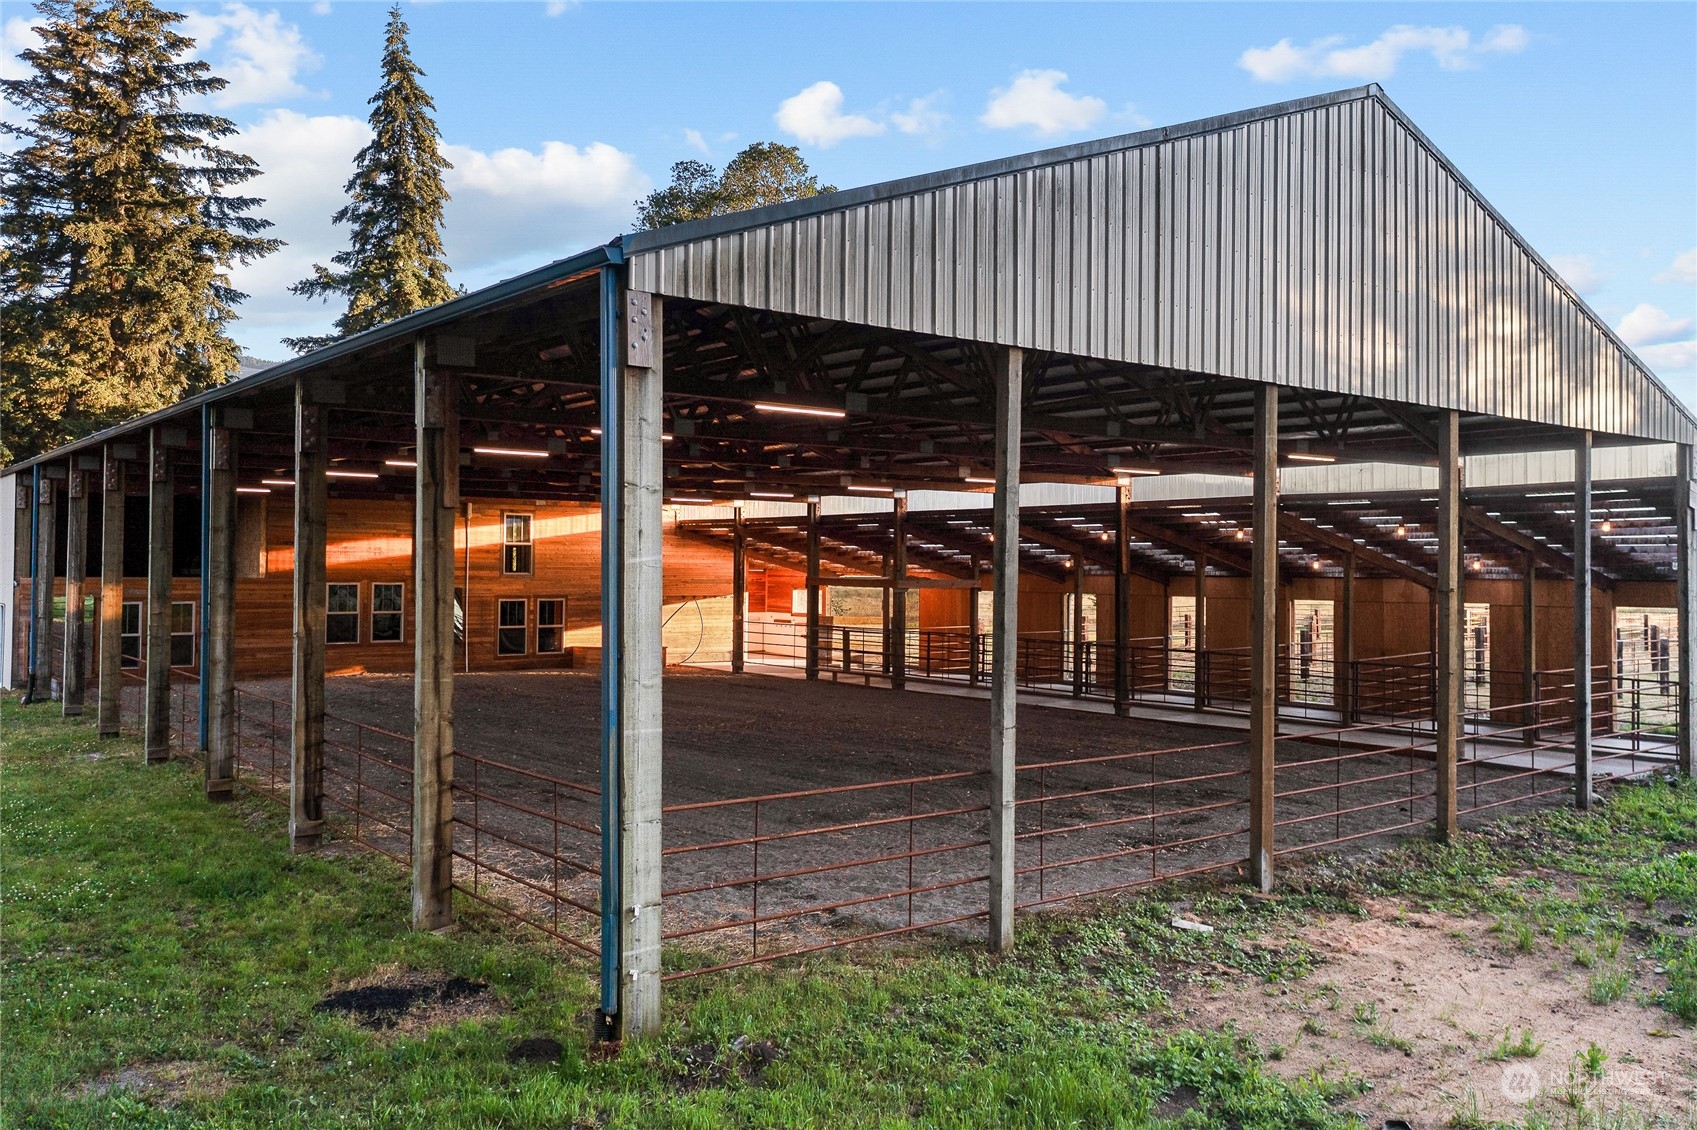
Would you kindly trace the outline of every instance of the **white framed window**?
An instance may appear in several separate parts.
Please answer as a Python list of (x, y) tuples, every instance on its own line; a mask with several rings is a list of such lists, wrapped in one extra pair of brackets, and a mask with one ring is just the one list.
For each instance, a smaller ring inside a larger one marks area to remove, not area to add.
[(536, 652), (541, 653), (558, 653), (563, 651), (566, 628), (566, 598), (538, 598), (536, 602)]
[(196, 662), (196, 604), (191, 601), (172, 602), (170, 613), (170, 665), (179, 668), (193, 667)]
[(122, 603), (120, 626), (120, 667), (126, 669), (135, 669), (141, 667), (143, 656), (143, 602)]
[(373, 582), (371, 586), (371, 627), (370, 638), (372, 642), (402, 642), (404, 633), (404, 585), (400, 583), (389, 583)]
[(327, 586), (326, 637), (327, 644), (357, 644), (360, 640), (360, 608), (358, 583), (332, 583)]
[(502, 516), (503, 534), (503, 549), (502, 572), (506, 575), (531, 575), (533, 571), (532, 514), (504, 512)]
[(504, 656), (523, 655), (527, 653), (528, 633), (528, 602), (524, 599), (499, 599), (498, 606), (496, 648), (497, 655)]

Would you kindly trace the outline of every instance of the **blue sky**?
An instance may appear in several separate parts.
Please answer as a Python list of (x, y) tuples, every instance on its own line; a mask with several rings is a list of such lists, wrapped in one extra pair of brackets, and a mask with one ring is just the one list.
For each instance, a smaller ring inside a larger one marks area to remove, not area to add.
[[(446, 237), (455, 280), (473, 288), (628, 231), (634, 201), (686, 156), (721, 163), (747, 143), (768, 138), (798, 144), (823, 180), (845, 187), (1377, 81), (1521, 231), (1690, 403), (1697, 395), (1697, 4), (733, 4), (409, 3), (413, 54), (425, 71), (454, 171)], [(256, 186), (289, 249), (237, 276), (251, 296), (235, 335), (248, 351), (273, 360), (287, 356), (279, 337), (325, 329), (334, 311), (287, 295), (285, 288), (341, 246), (330, 224), (374, 87), (386, 4), (180, 4), (215, 71), (233, 80), (221, 107), (242, 129), (238, 143), (268, 170)], [(11, 9), (3, 27), (9, 52), (27, 41), (27, 21)]]

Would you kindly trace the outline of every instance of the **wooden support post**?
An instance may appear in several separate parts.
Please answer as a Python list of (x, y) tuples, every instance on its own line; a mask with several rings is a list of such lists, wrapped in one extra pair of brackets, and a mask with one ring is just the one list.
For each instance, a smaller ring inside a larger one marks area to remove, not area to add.
[(1449, 840), (1457, 831), (1457, 769), (1464, 707), (1463, 688), (1464, 651), (1462, 570), (1463, 554), (1460, 413), (1452, 408), (1440, 412), (1438, 435), (1438, 459), (1437, 584), (1431, 595), (1436, 607), (1435, 650), (1435, 799), (1438, 836)]
[(1536, 743), (1541, 709), (1537, 702), (1541, 696), (1537, 670), (1538, 631), (1536, 585), (1536, 554), (1531, 550), (1527, 550), (1523, 563), (1522, 602), (1523, 634), (1522, 641), (1522, 701), (1528, 704), (1524, 712), (1522, 735), (1523, 744), (1530, 746)]
[(324, 695), (327, 595), (326, 562), (326, 524), (328, 445), (326, 408), (316, 403), (306, 379), (296, 379), (294, 523), (290, 837), (292, 850), (299, 853), (319, 846), (323, 822), (323, 787)]
[(663, 310), (661, 297), (627, 290), (623, 379), (622, 473), (623, 598), (620, 685), (621, 708), (620, 855), (623, 914), (621, 929), (619, 1035), (624, 1040), (658, 1036), (661, 1018), (662, 738), (662, 650)]
[(1592, 734), (1594, 717), (1592, 667), (1593, 556), (1592, 549), (1592, 464), (1593, 432), (1583, 429), (1575, 441), (1574, 531), (1573, 569), (1574, 573), (1573, 655), (1574, 683), (1573, 701), (1575, 805), (1579, 810), (1589, 810), (1592, 802)]
[(1344, 554), (1342, 586), (1339, 614), (1334, 625), (1333, 653), (1335, 705), (1342, 723), (1348, 725), (1356, 721), (1354, 708), (1355, 694), (1355, 610), (1357, 555), (1353, 552)]
[(1114, 582), (1115, 630), (1114, 663), (1114, 713), (1122, 717), (1128, 715), (1131, 698), (1132, 655), (1131, 650), (1131, 611), (1130, 598), (1131, 556), (1129, 523), (1132, 500), (1132, 488), (1130, 482), (1122, 480), (1116, 486), (1115, 535), (1116, 554)]
[(904, 690), (907, 667), (907, 583), (906, 522), (908, 503), (905, 491), (896, 491), (893, 503), (891, 554), (891, 572), (892, 584), (889, 590), (890, 614), (890, 679), (892, 689)]
[(1194, 709), (1203, 710), (1207, 704), (1207, 691), (1203, 674), (1204, 669), (1203, 654), (1207, 648), (1207, 600), (1206, 581), (1208, 556), (1198, 553), (1194, 560), (1194, 626), (1193, 637), (1195, 649)]
[(116, 456), (110, 444), (103, 449), (102, 494), (102, 535), (99, 613), (98, 664), (98, 733), (100, 737), (118, 737), (121, 729), (122, 676), (121, 642), (123, 599), (123, 552), (125, 513), (125, 466)]
[(968, 665), (969, 685), (977, 686), (982, 680), (980, 653), (982, 646), (979, 618), (980, 595), (982, 591), (981, 580), (981, 560), (975, 556), (970, 559), (970, 566), (972, 585), (968, 592), (969, 603), (967, 620), (968, 642)]
[(1072, 642), (1072, 665), (1071, 696), (1080, 699), (1085, 691), (1085, 675), (1084, 606), (1086, 565), (1083, 556), (1073, 555), (1071, 562), (1073, 577), (1072, 610), (1069, 632)]
[(232, 800), (235, 771), (235, 589), (234, 544), (236, 517), (236, 461), (233, 432), (223, 425), (223, 409), (210, 408), (209, 448), (201, 454), (208, 462), (204, 519), (207, 523), (207, 548), (204, 641), (205, 697), (208, 713), (204, 786), (206, 798), (214, 802)]
[(819, 529), (820, 503), (816, 496), (807, 501), (805, 604), (805, 649), (804, 662), (806, 679), (818, 679), (820, 667), (820, 540)]
[(31, 595), (31, 650), (28, 688), (24, 699), (26, 703), (49, 701), (52, 696), (53, 649), (52, 644), (53, 603), (56, 567), (56, 488), (52, 479), (40, 476), (34, 496), (35, 516), (35, 539)]
[(1676, 759), (1679, 772), (1688, 777), (1697, 774), (1697, 715), (1693, 711), (1697, 701), (1697, 658), (1692, 653), (1697, 641), (1697, 578), (1692, 575), (1697, 566), (1697, 446), (1682, 443), (1679, 448), (1675, 496), (1677, 595), (1677, 712)]
[(735, 506), (733, 521), (731, 642), (730, 668), (734, 673), (744, 672), (746, 649), (745, 607), (747, 602), (746, 577), (747, 573), (746, 552), (746, 531), (744, 525), (742, 505)]
[(994, 371), (996, 407), (995, 442), (995, 483), (993, 499), (993, 587), (990, 762), (991, 794), (990, 801), (989, 946), (997, 953), (1012, 948), (1016, 882), (1015, 877), (1017, 656), (1021, 454), (1023, 385), (1023, 354), (1018, 348), (1002, 347), (996, 353)]
[(174, 519), (174, 488), (170, 459), (162, 426), (150, 429), (149, 529), (146, 618), (147, 638), (145, 650), (144, 730), (145, 760), (150, 763), (167, 761), (170, 756), (170, 678), (171, 610)]
[(459, 455), (458, 388), (455, 377), (432, 364), (429, 341), (422, 336), (414, 339), (415, 448), (418, 466), (415, 481), (414, 574), (415, 613), (414, 736), (412, 847), (412, 925), (415, 930), (438, 930), (453, 922), (452, 883), (454, 624), (454, 530), (459, 507)]
[(86, 473), (77, 467), (73, 456), (69, 472), (67, 491), (66, 524), (67, 541), (62, 699), (62, 717), (76, 717), (84, 713), (87, 623), (84, 614), (88, 505)]
[(1278, 559), (1278, 450), (1279, 388), (1272, 385), (1259, 385), (1256, 390), (1251, 564), (1250, 715), (1249, 750), (1250, 761), (1249, 870), (1251, 883), (1262, 892), (1272, 891), (1275, 847), (1274, 810), (1276, 734)]

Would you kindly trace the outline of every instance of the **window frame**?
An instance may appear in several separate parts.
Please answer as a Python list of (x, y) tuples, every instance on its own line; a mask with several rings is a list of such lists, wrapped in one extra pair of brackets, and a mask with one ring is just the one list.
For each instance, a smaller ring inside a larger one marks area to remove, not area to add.
[[(369, 643), (377, 644), (399, 644), (405, 642), (405, 582), (394, 582), (372, 581), (370, 585), (371, 595), (368, 614), (369, 622), (367, 627)], [(391, 588), (399, 590), (399, 598), (398, 607), (392, 610), (378, 610), (378, 592), (379, 588)], [(377, 621), (379, 616), (394, 616), (397, 625), (396, 632), (392, 638), (379, 638), (377, 631)]]
[[(531, 654), (530, 645), (530, 600), (524, 597), (498, 597), (495, 621), (495, 654), (497, 658), (522, 657)], [(518, 605), (523, 611), (520, 623), (513, 625), (503, 623), (503, 611), (509, 605)], [(507, 650), (505, 646), (504, 633), (517, 630), (521, 635), (521, 643), (518, 650)]]
[[(171, 668), (179, 670), (189, 670), (198, 668), (199, 648), (198, 601), (192, 600), (185, 601), (173, 600), (169, 606), (172, 619), (170, 624), (171, 630), (168, 635), (168, 645)], [(189, 630), (185, 632), (175, 631), (175, 613), (178, 608), (187, 608), (189, 612)], [(177, 641), (182, 638), (186, 638), (188, 642), (189, 657), (187, 662), (177, 663), (175, 653)]]
[[(546, 654), (563, 654), (566, 644), (568, 599), (564, 596), (535, 597), (534, 626), (534, 653), (539, 655)], [(559, 608), (559, 619), (557, 623), (545, 625), (542, 621), (542, 608), (544, 604), (557, 604)], [(546, 630), (558, 632), (558, 643), (552, 647), (543, 647), (543, 633)]]
[[(145, 665), (146, 634), (145, 600), (122, 600), (120, 611), (119, 655), (120, 670), (139, 670)], [(123, 630), (125, 613), (132, 608), (136, 609), (136, 632), (127, 632)], [(124, 641), (132, 639), (135, 641), (133, 660), (125, 652)]]
[[(535, 516), (533, 511), (518, 511), (502, 510), (501, 515), (502, 536), (501, 551), (501, 572), (503, 576), (518, 576), (529, 577), (534, 576), (535, 569), (534, 522)], [(514, 518), (523, 518), (525, 525), (525, 538), (522, 542), (509, 540), (509, 521)], [(521, 570), (509, 568), (509, 551), (520, 547), (525, 550), (526, 569)]]
[[(325, 641), (326, 646), (356, 646), (363, 642), (362, 635), (363, 602), (362, 584), (358, 582), (326, 582)], [(350, 588), (354, 590), (354, 609), (350, 611), (336, 611), (331, 608), (332, 591), (338, 588)], [(339, 621), (351, 620), (354, 626), (354, 638), (350, 640), (337, 640), (331, 638), (330, 625), (333, 618)]]

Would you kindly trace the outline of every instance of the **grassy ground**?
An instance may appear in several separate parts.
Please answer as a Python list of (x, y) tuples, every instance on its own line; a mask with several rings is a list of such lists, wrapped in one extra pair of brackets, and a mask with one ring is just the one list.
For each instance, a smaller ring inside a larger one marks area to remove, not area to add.
[[(1444, 848), (1424, 844), (1363, 864), (1308, 867), (1272, 900), (1229, 886), (1168, 891), (1068, 914), (1027, 918), (1011, 958), (942, 943), (859, 952), (669, 985), (665, 1034), (612, 1060), (597, 1059), (585, 1040), (594, 992), (587, 964), (474, 908), (448, 937), (408, 933), (405, 876), (390, 862), (356, 853), (288, 857), (280, 809), (260, 797), (209, 807), (184, 766), (144, 767), (133, 741), (97, 742), (90, 725), (60, 722), (55, 705), (20, 708), (9, 698), (0, 709), (0, 860), (5, 912), (0, 928), (0, 1113), (6, 1126), (502, 1126), (1173, 1126), (1320, 1127), (1355, 1125), (1366, 1098), (1347, 1082), (1280, 1078), (1257, 1048), (1231, 1033), (1192, 1033), (1164, 1007), (1177, 981), (1220, 976), (1278, 980), (1303, 976), (1316, 959), (1301, 949), (1256, 947), (1255, 935), (1293, 917), (1358, 912), (1364, 898), (1396, 897), (1413, 906), (1497, 914), (1503, 946), (1565, 947), (1594, 971), (1593, 993), (1638, 993), (1631, 959), (1647, 952), (1672, 973), (1658, 995), (1671, 1027), (1697, 1022), (1697, 943), (1645, 932), (1646, 914), (1697, 913), (1697, 788), (1659, 784), (1618, 790), (1593, 818), (1550, 812)], [(377, 1031), (316, 1007), (330, 991), (400, 970), (455, 976), (487, 985), (486, 1008), (440, 1024)], [(564, 1045), (552, 1062), (512, 1062), (515, 1044), (542, 1035)], [(1186, 914), (1220, 924), (1212, 936), (1182, 932), (1168, 925), (1180, 896)]]

